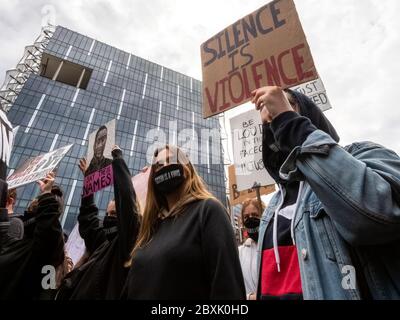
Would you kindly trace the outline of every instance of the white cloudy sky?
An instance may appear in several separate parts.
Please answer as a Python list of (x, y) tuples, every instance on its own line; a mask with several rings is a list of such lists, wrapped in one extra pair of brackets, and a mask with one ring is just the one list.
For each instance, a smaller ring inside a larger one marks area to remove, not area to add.
[[(326, 87), (334, 109), (326, 112), (342, 138), (342, 144), (358, 141), (371, 140), (385, 145), (400, 153), (400, 109), (398, 105), (400, 85), (400, 58), (400, 39), (398, 33), (400, 29), (400, 0), (295, 0), (317, 67)], [(44, 5), (53, 5), (56, 11), (56, 23), (196, 78), (201, 79), (200, 44), (230, 24), (265, 4), (270, 0), (201, 0), (92, 0), (44, 1), (0, 0), (1, 15), (0, 20), (0, 83), (4, 78), (5, 71), (14, 66), (22, 55), (24, 46), (32, 42), (39, 32), (43, 16), (41, 12)]]

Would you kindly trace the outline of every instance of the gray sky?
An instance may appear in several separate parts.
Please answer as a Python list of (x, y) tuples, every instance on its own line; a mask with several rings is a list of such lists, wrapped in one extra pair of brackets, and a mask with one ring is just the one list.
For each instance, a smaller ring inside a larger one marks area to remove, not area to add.
[[(400, 20), (398, 16), (400, 9), (400, 0), (295, 0), (302, 23), (317, 67), (334, 109), (327, 112), (328, 118), (332, 121), (341, 137), (343, 145), (356, 141), (372, 141), (380, 143), (400, 153), (400, 109), (397, 105), (398, 101), (397, 92), (400, 88), (400, 59), (396, 58), (400, 52)], [(53, 6), (56, 13), (56, 23), (152, 61), (201, 80), (200, 44), (235, 21), (266, 4), (270, 0), (204, 0), (200, 1), (182, 0), (92, 0), (44, 1), (0, 0), (1, 13), (0, 24), (1, 49), (0, 54), (0, 83), (4, 80), (5, 71), (15, 66), (22, 55), (24, 46), (31, 43), (38, 36), (43, 18), (42, 9), (47, 5)], [(228, 117), (241, 111), (247, 107), (229, 112)]]

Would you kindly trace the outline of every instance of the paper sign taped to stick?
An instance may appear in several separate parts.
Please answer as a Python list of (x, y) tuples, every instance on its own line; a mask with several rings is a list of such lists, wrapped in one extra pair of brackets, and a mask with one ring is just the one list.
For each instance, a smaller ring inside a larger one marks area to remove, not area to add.
[(303, 30), (293, 0), (275, 0), (247, 16), (239, 20), (201, 45), (201, 54), (203, 78), (203, 117), (207, 118), (233, 108), (250, 100), (252, 91), (261, 87), (269, 85), (275, 85), (284, 88), (289, 88), (316, 79), (318, 74)]
[(86, 175), (84, 179), (83, 197), (86, 197), (113, 184), (112, 155), (112, 149), (115, 144), (115, 127), (116, 121), (112, 120), (89, 135), (89, 140), (87, 160), (89, 165), (86, 171)]
[[(255, 189), (251, 189), (243, 191), (238, 191), (238, 188), (236, 179), (235, 166), (233, 165), (228, 167), (228, 171), (229, 177), (230, 199), (231, 205), (234, 206), (240, 204), (241, 204), (248, 199), (253, 199), (257, 197), (257, 194)], [(260, 190), (260, 195), (267, 195), (272, 193), (275, 192), (275, 187), (276, 186), (272, 185), (271, 186), (261, 187)]]
[(292, 90), (297, 91), (304, 94), (310, 98), (323, 112), (333, 108), (332, 107), (329, 100), (327, 95), (326, 90), (322, 81), (320, 78), (317, 79), (307, 83), (302, 84), (298, 86), (291, 88)]
[(262, 156), (262, 130), (263, 130), (259, 112), (255, 110), (251, 110), (230, 120), (232, 135), (233, 151), (237, 182), (237, 190), (240, 191), (251, 189), (257, 184), (264, 186), (272, 185), (276, 183), (270, 176), (264, 166)]
[(61, 148), (51, 152), (28, 160), (10, 176), (7, 180), (8, 185), (9, 189), (20, 187), (39, 180), (45, 178), (47, 174), (55, 169), (59, 163), (72, 147), (72, 143), (71, 145)]

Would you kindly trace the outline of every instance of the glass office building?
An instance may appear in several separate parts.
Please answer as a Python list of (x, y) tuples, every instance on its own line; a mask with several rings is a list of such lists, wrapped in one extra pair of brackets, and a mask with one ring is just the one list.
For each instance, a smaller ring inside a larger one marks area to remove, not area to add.
[[(226, 195), (222, 147), (219, 133), (220, 127), (219, 120), (215, 118), (204, 120), (202, 116), (201, 82), (197, 80), (60, 26), (50, 30), (45, 30), (33, 45), (26, 48), (24, 56), (16, 68), (7, 72), (6, 81), (0, 93), (2, 108), (8, 111), (8, 117), (15, 127), (19, 126), (16, 136), (10, 167), (12, 172), (27, 159), (73, 143), (73, 147), (60, 164), (57, 173), (57, 182), (63, 188), (65, 195), (65, 214), (62, 220), (65, 230), (70, 231), (76, 222), (79, 210), (83, 179), (77, 165), (80, 158), (86, 155), (89, 134), (110, 120), (117, 119), (116, 143), (123, 149), (128, 165), (133, 175), (147, 165), (149, 147), (166, 142), (186, 147), (198, 171), (215, 195), (224, 203)], [(38, 191), (34, 183), (18, 189), (17, 212), (22, 212)], [(99, 208), (105, 210), (108, 202), (113, 196), (112, 187), (95, 194)]]

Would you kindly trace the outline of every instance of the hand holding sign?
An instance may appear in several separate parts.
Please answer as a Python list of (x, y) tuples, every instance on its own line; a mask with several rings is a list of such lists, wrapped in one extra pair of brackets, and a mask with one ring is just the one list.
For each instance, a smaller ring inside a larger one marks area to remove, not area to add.
[(38, 182), (42, 196), (44, 194), (51, 193), (51, 191), (55, 181), (55, 176), (54, 172), (51, 172), (47, 174), (47, 176), (43, 179), (38, 181)]
[(81, 159), (80, 158), (79, 164), (79, 166), (78, 164), (80, 170), (84, 176), (85, 176), (85, 175), (87, 168), (88, 167), (86, 158), (85, 157)]
[(112, 149), (112, 153), (111, 151), (113, 158), (118, 157), (118, 155), (122, 155), (122, 151), (120, 147), (118, 145), (114, 145)]
[(265, 87), (252, 91), (252, 103), (256, 104), (256, 109), (262, 112), (261, 113), (262, 121), (269, 123), (278, 116), (283, 113), (294, 110), (289, 101), (285, 93), (282, 89), (278, 87), (273, 86), (271, 87)]

